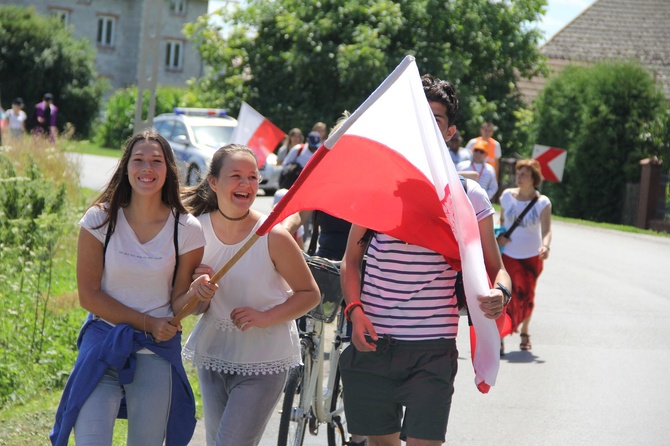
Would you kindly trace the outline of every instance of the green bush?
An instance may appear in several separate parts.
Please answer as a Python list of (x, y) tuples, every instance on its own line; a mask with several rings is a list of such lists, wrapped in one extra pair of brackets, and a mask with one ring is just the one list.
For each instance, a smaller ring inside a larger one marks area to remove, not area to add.
[(626, 183), (639, 181), (639, 160), (647, 156), (651, 146), (643, 142), (642, 135), (663, 112), (663, 98), (660, 87), (641, 66), (634, 62), (606, 61), (588, 67), (568, 66), (558, 75), (548, 82), (535, 104), (533, 129), (530, 140), (537, 144), (564, 148), (568, 150), (563, 182), (559, 184), (547, 183), (544, 190), (552, 199), (555, 212), (560, 215), (595, 221), (615, 223), (620, 223)]
[[(137, 87), (131, 87), (117, 90), (109, 99), (101, 121), (97, 128), (95, 139), (97, 143), (104, 147), (120, 149), (128, 138), (133, 134), (135, 111), (137, 96)], [(157, 87), (156, 98), (155, 115), (172, 112), (174, 107), (185, 106), (184, 101), (187, 97), (187, 89), (178, 87)], [(150, 92), (144, 90), (143, 117), (147, 117)]]
[(58, 246), (65, 236), (73, 231), (66, 184), (59, 184), (44, 175), (43, 171), (31, 156), (21, 172), (17, 171), (15, 162), (0, 151), (0, 304), (4, 310), (0, 320), (0, 348), (3, 352), (3, 359), (0, 363), (0, 404), (24, 401), (42, 389), (63, 387), (76, 356), (74, 341), (83, 314), (76, 311), (61, 315), (53, 311), (52, 286), (58, 260)]

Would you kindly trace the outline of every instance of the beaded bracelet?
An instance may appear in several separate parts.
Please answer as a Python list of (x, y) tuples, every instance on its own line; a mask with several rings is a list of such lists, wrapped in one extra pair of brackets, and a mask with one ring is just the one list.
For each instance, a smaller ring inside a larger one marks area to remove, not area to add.
[(351, 311), (357, 307), (360, 307), (363, 312), (363, 303), (359, 301), (355, 301), (350, 303), (346, 306), (344, 310), (344, 314), (346, 318), (349, 322), (351, 322), (350, 315)]

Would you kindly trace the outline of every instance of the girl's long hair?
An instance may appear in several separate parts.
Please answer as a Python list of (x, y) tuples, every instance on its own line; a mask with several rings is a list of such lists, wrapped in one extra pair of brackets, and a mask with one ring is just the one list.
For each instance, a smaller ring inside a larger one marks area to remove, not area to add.
[(123, 154), (112, 177), (103, 192), (96, 198), (91, 206), (96, 206), (107, 210), (107, 215), (105, 219), (95, 230), (109, 223), (108, 230), (109, 235), (114, 234), (119, 208), (125, 208), (131, 203), (132, 189), (128, 177), (128, 165), (134, 146), (140, 141), (155, 141), (161, 146), (166, 164), (167, 170), (166, 178), (161, 193), (161, 200), (175, 212), (182, 214), (188, 213), (180, 199), (180, 190), (178, 170), (173, 152), (167, 140), (154, 130), (147, 130), (133, 136), (126, 142)]
[(218, 201), (215, 193), (211, 188), (209, 182), (210, 178), (218, 178), (221, 169), (228, 157), (236, 153), (242, 153), (251, 155), (257, 163), (257, 158), (255, 154), (249, 147), (239, 144), (229, 144), (218, 149), (214, 154), (207, 173), (198, 185), (184, 189), (182, 196), (183, 202), (187, 210), (197, 217), (201, 215), (218, 209)]

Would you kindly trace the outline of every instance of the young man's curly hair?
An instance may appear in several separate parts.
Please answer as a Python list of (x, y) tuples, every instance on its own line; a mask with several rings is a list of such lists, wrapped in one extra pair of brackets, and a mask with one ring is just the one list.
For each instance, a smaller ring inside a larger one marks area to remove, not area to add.
[(439, 79), (427, 74), (422, 76), (422, 82), (425, 95), (429, 102), (437, 102), (445, 105), (447, 112), (447, 118), (450, 126), (455, 124), (459, 103), (454, 86), (450, 82)]

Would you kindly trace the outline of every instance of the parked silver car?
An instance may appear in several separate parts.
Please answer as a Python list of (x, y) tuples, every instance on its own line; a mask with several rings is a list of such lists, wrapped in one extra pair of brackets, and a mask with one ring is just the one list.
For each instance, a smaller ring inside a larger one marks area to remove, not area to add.
[(279, 177), (282, 169), (282, 165), (277, 165), (277, 155), (273, 153), (268, 155), (264, 164), (260, 169), (261, 181), (258, 187), (265, 192), (265, 195), (273, 195), (279, 188)]
[(156, 131), (166, 138), (173, 149), (180, 171), (180, 177), (183, 185), (194, 185), (198, 183), (207, 170), (213, 155), (217, 149), (229, 143), (234, 129), (237, 125), (237, 120), (227, 115), (226, 110), (216, 109), (194, 108), (175, 108), (173, 113), (160, 114), (154, 118), (154, 127)]

